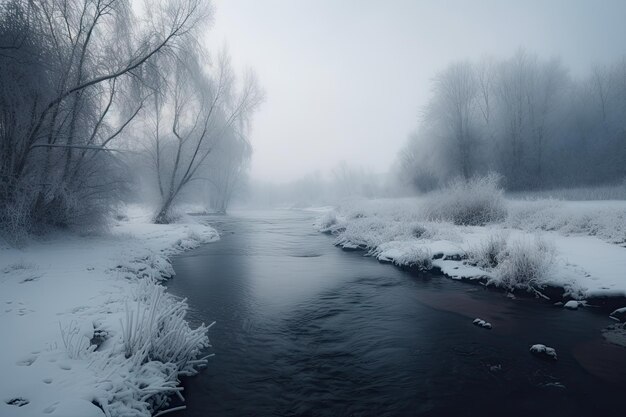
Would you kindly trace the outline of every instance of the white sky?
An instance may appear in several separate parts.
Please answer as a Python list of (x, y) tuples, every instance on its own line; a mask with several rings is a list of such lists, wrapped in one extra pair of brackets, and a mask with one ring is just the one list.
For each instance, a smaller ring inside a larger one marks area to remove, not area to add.
[(559, 56), (575, 75), (581, 74), (594, 63), (606, 63), (626, 55), (626, 1), (528, 0), (523, 1), (491, 0), (441, 1), (378, 0), (215, 0), (215, 25), (207, 36), (212, 48), (227, 44), (237, 68), (254, 67), (268, 98), (254, 119), (252, 138), (254, 149), (252, 176), (258, 180), (284, 182), (316, 171), (327, 172), (342, 161), (384, 172), (390, 167), (410, 131), (416, 126), (420, 108), (428, 97), (430, 80), (437, 71), (453, 60), (479, 58), (485, 55), (510, 56), (521, 46), (544, 57)]

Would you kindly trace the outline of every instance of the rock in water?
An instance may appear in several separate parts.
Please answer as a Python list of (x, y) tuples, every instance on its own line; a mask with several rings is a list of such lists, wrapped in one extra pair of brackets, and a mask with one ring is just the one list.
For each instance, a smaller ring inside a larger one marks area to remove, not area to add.
[(569, 301), (562, 306), (567, 309), (574, 310), (578, 309), (579, 305), (579, 302), (574, 300), (571, 300)]
[(557, 360), (557, 354), (555, 349), (542, 344), (535, 344), (530, 347), (530, 352), (535, 355), (544, 359)]
[(476, 318), (473, 322), (474, 325), (487, 329), (491, 329), (492, 327), (491, 323), (485, 321), (479, 318)]

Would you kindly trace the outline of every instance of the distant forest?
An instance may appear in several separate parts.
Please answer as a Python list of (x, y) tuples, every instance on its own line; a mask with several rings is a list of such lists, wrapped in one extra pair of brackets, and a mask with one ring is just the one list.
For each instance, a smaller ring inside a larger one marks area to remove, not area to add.
[(468, 178), (495, 171), (503, 176), (505, 187), (510, 190), (528, 190), (585, 185), (615, 184), (626, 180), (626, 58), (611, 65), (593, 67), (586, 77), (575, 79), (559, 59), (544, 60), (521, 49), (509, 59), (484, 59), (477, 62), (465, 61), (452, 63), (434, 77), (431, 97), (421, 116), (419, 124), (401, 153), (397, 173), (402, 180), (421, 191), (431, 190), (456, 177)]

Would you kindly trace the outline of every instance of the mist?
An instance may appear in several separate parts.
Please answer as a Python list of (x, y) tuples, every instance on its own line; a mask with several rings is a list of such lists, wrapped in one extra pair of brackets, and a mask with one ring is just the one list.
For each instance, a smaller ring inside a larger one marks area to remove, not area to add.
[(322, 2), (284, 2), (224, 1), (216, 3), (215, 28), (207, 37), (213, 45), (229, 44), (236, 65), (254, 67), (268, 92), (267, 99), (257, 116), (254, 128), (254, 156), (251, 169), (253, 177), (267, 181), (286, 182), (319, 170), (327, 174), (341, 161), (356, 166), (366, 166), (379, 173), (387, 172), (393, 164), (408, 135), (413, 131), (431, 95), (432, 79), (451, 62), (468, 60), (475, 61), (488, 57), (507, 59), (521, 48), (546, 60), (559, 59), (575, 79), (588, 75), (596, 65), (609, 65), (619, 60), (626, 52), (622, 41), (626, 31), (619, 22), (626, 9), (622, 2), (610, 1), (597, 4), (585, 1), (473, 2), (430, 2), (398, 1), (387, 4), (372, 1)]
[(177, 0), (0, 0), (0, 417), (317, 416), (623, 416), (626, 381), (626, 49), (626, 2), (579, 0), (485, 1)]

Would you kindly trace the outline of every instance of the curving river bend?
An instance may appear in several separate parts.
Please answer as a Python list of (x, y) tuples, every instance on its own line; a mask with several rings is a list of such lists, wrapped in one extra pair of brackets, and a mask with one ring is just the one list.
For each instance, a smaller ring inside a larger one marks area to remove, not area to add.
[[(611, 322), (605, 315), (586, 311), (570, 311), (531, 299), (510, 300), (501, 293), (427, 274), (415, 276), (357, 253), (344, 252), (332, 245), (332, 237), (316, 232), (312, 225), (317, 214), (304, 211), (275, 210), (205, 218), (220, 232), (221, 240), (174, 258), (177, 276), (168, 283), (169, 292), (188, 298), (192, 322), (218, 322), (210, 331), (214, 355), (205, 371), (184, 381), (187, 410), (172, 416), (443, 416), (447, 415), (524, 416), (623, 416), (626, 412), (626, 349), (605, 343), (599, 331)], [(542, 343), (556, 348), (560, 359), (554, 363), (538, 359), (528, 352), (530, 344)], [(478, 316), (494, 324), (492, 330), (477, 328), (471, 321)]]

